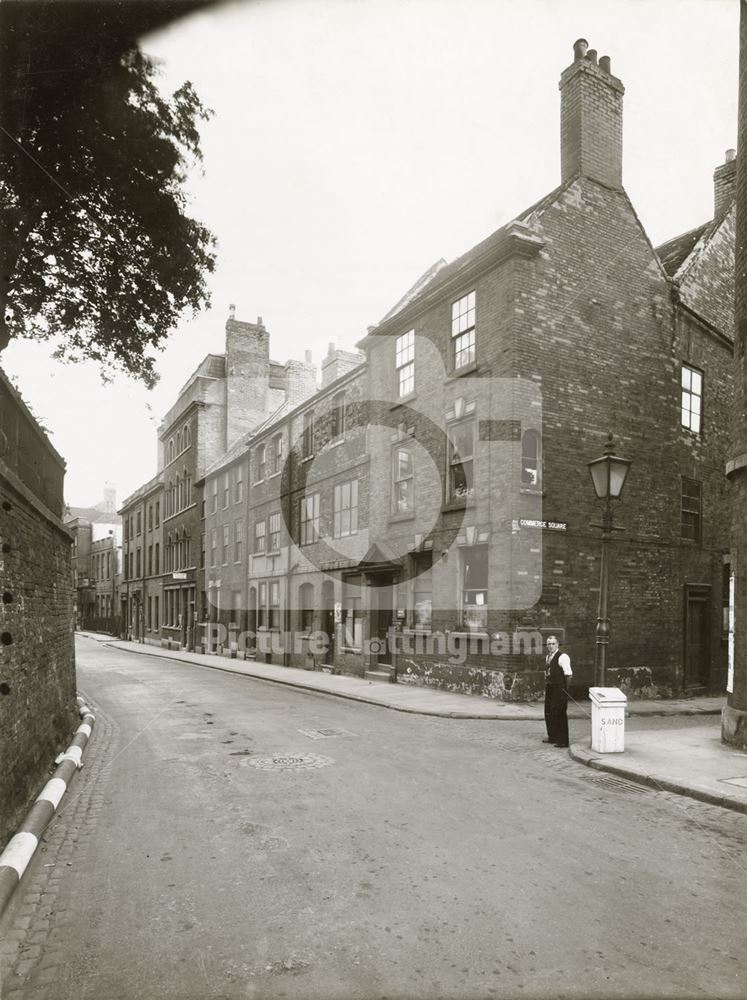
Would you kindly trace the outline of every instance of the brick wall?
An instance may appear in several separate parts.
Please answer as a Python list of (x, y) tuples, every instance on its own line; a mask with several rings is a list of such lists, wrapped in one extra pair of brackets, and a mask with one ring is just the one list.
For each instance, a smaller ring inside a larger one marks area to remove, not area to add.
[[(62, 510), (62, 462), (51, 447), (45, 450), (37, 430), (38, 484), (41, 496), (54, 506), (54, 514), (5, 462), (0, 462), (0, 532), (3, 599), (0, 614), (0, 841), (3, 846), (48, 774), (77, 720), (73, 632), (73, 610), (71, 536), (55, 513)], [(28, 422), (27, 411), (16, 413), (17, 422)], [(57, 488), (50, 492), (42, 485), (57, 482)]]
[(624, 89), (621, 81), (587, 58), (575, 60), (562, 74), (560, 83), (561, 97), (561, 175), (563, 183), (579, 175), (590, 177), (610, 187), (620, 187), (622, 183), (622, 108)]

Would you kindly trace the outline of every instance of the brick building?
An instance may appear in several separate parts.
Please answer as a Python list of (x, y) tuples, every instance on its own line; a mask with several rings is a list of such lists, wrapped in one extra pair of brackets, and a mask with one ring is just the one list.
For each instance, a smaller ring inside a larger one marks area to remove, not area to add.
[[(287, 401), (298, 401), (316, 390), (316, 371), (309, 359), (281, 364), (269, 358), (269, 334), (259, 317), (256, 324), (236, 320), (233, 305), (226, 326), (226, 349), (224, 355), (207, 355), (187, 381), (158, 428), (158, 470), (155, 477), (128, 497), (120, 511), (124, 519), (123, 616), (130, 638), (186, 649), (207, 643), (205, 631), (210, 605), (205, 594), (212, 584), (205, 577), (205, 546), (214, 541), (232, 551), (243, 544), (235, 525), (245, 523), (235, 511), (235, 497), (243, 498), (241, 450), (248, 434)], [(219, 470), (206, 485), (206, 472), (217, 465)], [(241, 586), (242, 600), (246, 590), (244, 573)], [(239, 457), (235, 463), (230, 458), (235, 452)]]
[(0, 531), (3, 598), (0, 608), (0, 764), (0, 846), (4, 845), (46, 777), (55, 758), (77, 722), (73, 629), (73, 600), (71, 554), (72, 535), (63, 523), (63, 487), (65, 464), (6, 376), (0, 370)]
[[(608, 432), (633, 464), (617, 521), (625, 527), (612, 541), (611, 638), (608, 680), (639, 696), (725, 689), (729, 495), (725, 476), (733, 348), (734, 158), (730, 152), (714, 174), (714, 216), (705, 225), (654, 248), (622, 186), (622, 83), (581, 39), (560, 79), (560, 185), (460, 258), (432, 266), (358, 345), (364, 354), (331, 350), (323, 365), (322, 389), (313, 393), (312, 371), (297, 393), (286, 369), (283, 394), (263, 326), (228, 321), (226, 355), (192, 377), (214, 379), (199, 408), (212, 458), (190, 474), (204, 496), (199, 564), (192, 585), (202, 590), (200, 645), (212, 652), (376, 676), (513, 700), (537, 697), (544, 686), (544, 636), (558, 633), (572, 657), (576, 684), (592, 684), (601, 546), (597, 506), (586, 465), (602, 451)], [(170, 435), (187, 413), (182, 397), (167, 421)], [(187, 533), (196, 538), (195, 513)]]
[(120, 589), (120, 612), (123, 634), (130, 639), (142, 642), (160, 644), (165, 613), (163, 587), (164, 531), (163, 525), (164, 493), (163, 477), (159, 474), (125, 499), (121, 508), (123, 535), (122, 579)]
[(120, 627), (119, 610), (119, 586), (118, 575), (121, 570), (121, 519), (116, 510), (116, 492), (114, 486), (106, 483), (102, 500), (90, 507), (65, 506), (65, 524), (73, 537), (72, 557), (74, 598), (74, 618), (76, 627), (117, 633)]
[[(611, 679), (633, 693), (673, 693), (701, 688), (724, 689), (725, 649), (722, 627), (728, 511), (724, 470), (732, 357), (733, 161), (716, 170), (714, 219), (695, 233), (654, 250), (622, 186), (622, 84), (583, 42), (576, 44), (574, 61), (561, 75), (561, 186), (457, 261), (437, 269), (430, 280), (365, 338), (371, 396), (426, 414), (434, 431), (431, 443), (419, 432), (406, 447), (408, 467), (417, 468), (416, 445), (445, 476), (413, 476), (413, 499), (406, 518), (391, 505), (376, 503), (372, 532), (406, 554), (396, 561), (412, 580), (418, 560), (431, 564), (420, 541), (431, 531), (432, 629), (452, 636), (462, 663), (429, 654), (399, 656), (398, 678), (505, 697), (524, 697), (541, 690), (543, 657), (512, 643), (517, 634), (559, 632), (572, 656), (576, 683), (592, 683), (600, 540), (591, 523), (598, 517), (586, 465), (601, 452), (606, 431), (633, 463), (622, 511), (626, 532), (615, 540), (610, 614), (613, 626)], [(371, 482), (393, 481), (401, 443), (388, 452), (383, 431), (372, 455)], [(416, 582), (389, 601), (404, 622), (416, 621)], [(484, 411), (484, 380), (492, 381), (511, 402), (499, 413)], [(489, 418), (496, 418), (506, 445), (496, 448)], [(496, 656), (478, 636), (501, 636)]]

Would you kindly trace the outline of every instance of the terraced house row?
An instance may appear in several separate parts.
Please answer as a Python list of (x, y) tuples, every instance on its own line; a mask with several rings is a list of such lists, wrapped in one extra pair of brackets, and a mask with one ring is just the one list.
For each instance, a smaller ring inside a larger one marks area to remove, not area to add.
[(225, 355), (207, 357), (190, 378), (159, 429), (159, 472), (123, 505), (126, 580), (123, 607), (130, 633), (138, 639), (297, 666), (379, 676), (516, 700), (538, 696), (544, 684), (544, 635), (558, 633), (571, 655), (577, 684), (592, 683), (600, 566), (599, 514), (587, 468), (612, 432), (617, 450), (633, 463), (617, 518), (611, 608), (610, 681), (637, 695), (725, 689), (728, 665), (729, 499), (724, 470), (729, 428), (733, 348), (734, 152), (714, 172), (714, 216), (701, 227), (654, 248), (622, 186), (622, 83), (581, 39), (560, 79), (560, 184), (451, 264), (438, 260), (350, 352), (331, 348), (322, 363), (321, 387), (309, 358), (280, 365), (270, 360), (267, 328), (228, 317)]

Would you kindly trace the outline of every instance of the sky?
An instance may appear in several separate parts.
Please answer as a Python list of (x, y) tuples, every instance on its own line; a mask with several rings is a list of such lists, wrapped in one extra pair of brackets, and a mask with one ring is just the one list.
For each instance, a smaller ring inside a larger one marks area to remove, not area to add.
[(271, 358), (281, 362), (310, 350), (319, 364), (329, 342), (351, 349), (436, 259), (453, 260), (559, 184), (559, 80), (579, 36), (612, 60), (612, 73), (625, 83), (623, 183), (654, 245), (707, 221), (713, 214), (713, 171), (737, 140), (738, 0), (332, 0), (233, 0), (142, 39), (142, 47), (159, 65), (162, 88), (172, 91), (189, 78), (214, 117), (201, 128), (204, 163), (188, 180), (191, 214), (208, 225), (217, 238), (218, 265), (210, 280), (211, 308), (195, 317), (185, 317), (158, 358), (159, 385), (151, 391), (123, 375), (105, 386), (95, 364), (67, 365), (52, 360), (49, 344), (12, 342), (0, 359), (67, 462), (66, 499), (73, 506), (94, 505), (102, 496), (105, 481), (116, 485), (118, 503), (156, 473), (156, 426), (205, 354), (223, 352), (228, 305), (235, 304), (237, 318), (253, 321), (261, 315), (271, 337)]

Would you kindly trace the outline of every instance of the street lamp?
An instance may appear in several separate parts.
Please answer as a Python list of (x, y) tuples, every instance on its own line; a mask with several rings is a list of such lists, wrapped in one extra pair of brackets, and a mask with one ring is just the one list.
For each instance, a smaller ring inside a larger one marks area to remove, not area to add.
[(609, 583), (609, 543), (613, 530), (624, 530), (613, 525), (613, 515), (611, 503), (612, 499), (620, 499), (630, 466), (632, 461), (614, 455), (613, 437), (610, 432), (606, 443), (604, 455), (588, 463), (589, 469), (597, 498), (605, 502), (602, 514), (602, 523), (591, 525), (602, 529), (602, 543), (599, 597), (596, 633), (595, 658), (595, 682), (597, 686), (606, 687), (606, 663), (610, 629), (607, 611)]

